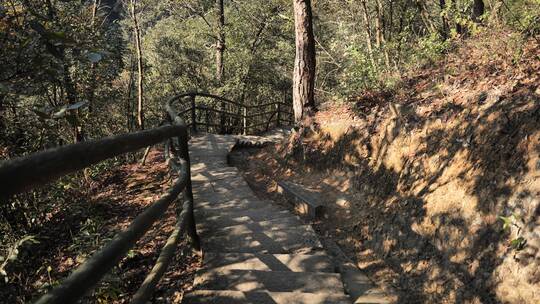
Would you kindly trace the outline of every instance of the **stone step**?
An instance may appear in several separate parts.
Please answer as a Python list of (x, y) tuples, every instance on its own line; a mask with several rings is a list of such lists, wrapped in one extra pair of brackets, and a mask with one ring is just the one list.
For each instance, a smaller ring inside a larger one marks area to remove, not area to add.
[(305, 225), (281, 230), (266, 230), (258, 232), (252, 232), (236, 234), (219, 235), (213, 236), (210, 234), (206, 237), (201, 239), (203, 251), (222, 252), (253, 253), (270, 253), (274, 254), (285, 253), (309, 253), (323, 249), (322, 245), (310, 226)]
[(237, 234), (259, 232), (265, 230), (278, 230), (287, 229), (303, 225), (303, 224), (298, 217), (293, 215), (281, 218), (277, 218), (272, 220), (258, 222), (254, 222), (246, 224), (237, 225), (225, 227), (208, 227), (198, 226), (198, 232), (202, 235), (209, 235), (214, 236), (226, 234)]
[(290, 217), (291, 213), (287, 211), (278, 211), (280, 212), (272, 211), (265, 212), (260, 210), (245, 210), (236, 212), (232, 212), (227, 215), (224, 215), (208, 217), (200, 216), (196, 218), (197, 227), (203, 229), (215, 228), (215, 230), (219, 230), (219, 228), (239, 225), (246, 224), (253, 224), (253, 223), (271, 220), (279, 218), (283, 218)]
[(276, 205), (271, 201), (245, 199), (241, 198), (222, 202), (217, 202), (213, 203), (207, 202), (197, 202), (195, 206), (196, 209), (200, 209), (204, 210), (209, 209), (216, 210), (220, 209), (227, 210), (242, 208), (242, 210), (256, 208), (260, 208), (266, 206), (271, 206)]
[(216, 218), (226, 217), (233, 218), (247, 216), (251, 218), (255, 221), (261, 221), (271, 219), (278, 217), (283, 217), (283, 215), (290, 215), (289, 211), (281, 209), (272, 205), (266, 205), (259, 208), (249, 209), (230, 210), (224, 209), (219, 209), (214, 212), (210, 209), (198, 209), (196, 206), (195, 216), (196, 214), (196, 220), (207, 220), (212, 221)]
[(239, 176), (239, 172), (237, 168), (231, 167), (221, 167), (214, 169), (210, 170), (206, 170), (202, 169), (196, 170), (195, 168), (191, 168), (191, 174), (193, 185), (196, 186), (198, 182), (205, 182), (226, 179)]
[(277, 271), (239, 270), (225, 270), (221, 271), (203, 270), (198, 272), (194, 280), (194, 287), (197, 289), (216, 290), (255, 291), (298, 292), (337, 294), (344, 294), (344, 289), (339, 274), (333, 273), (303, 272)]
[(229, 168), (222, 165), (218, 164), (200, 163), (199, 161), (199, 163), (195, 163), (191, 164), (190, 171), (192, 175), (197, 174), (204, 174), (208, 175), (213, 174), (218, 174), (221, 172), (226, 171), (228, 171), (223, 169), (227, 169)]
[(226, 166), (226, 162), (227, 158), (224, 154), (217, 152), (219, 153), (211, 154), (205, 153), (201, 154), (195, 153), (190, 153), (190, 160), (192, 164), (194, 163), (201, 162), (205, 163), (210, 162), (219, 162)]
[(220, 193), (226, 193), (235, 194), (239, 192), (241, 193), (246, 192), (252, 192), (252, 190), (246, 182), (242, 179), (241, 182), (236, 182), (234, 181), (228, 182), (228, 180), (223, 180), (223, 182), (217, 183), (212, 183), (215, 192)]
[(193, 151), (195, 153), (201, 150), (206, 152), (211, 151), (211, 152), (222, 151), (228, 151), (236, 142), (237, 138), (221, 138), (221, 135), (220, 138), (216, 138), (214, 139), (209, 137), (205, 138), (201, 138), (197, 140), (192, 140), (190, 143), (190, 151)]
[(288, 292), (251, 292), (229, 291), (201, 290), (197, 290), (185, 295), (182, 303), (187, 304), (274, 304), (349, 304), (350, 302), (347, 296), (339, 294), (320, 294), (310, 293)]
[(345, 289), (350, 296), (351, 300), (356, 304), (388, 304), (393, 303), (397, 300), (393, 296), (386, 293), (375, 285), (365, 274), (352, 263), (348, 262), (338, 266)]
[(235, 177), (234, 177), (226, 179), (227, 180), (220, 180), (212, 181), (212, 182), (216, 187), (225, 186), (237, 187), (240, 186), (248, 186), (248, 185), (244, 178), (240, 175)]
[(249, 212), (255, 212), (268, 213), (273, 212), (278, 213), (284, 210), (271, 204), (259, 202), (261, 203), (247, 203), (244, 205), (229, 206), (217, 205), (216, 209), (209, 206), (206, 208), (201, 208), (197, 207), (195, 210), (196, 219), (203, 219), (208, 217), (225, 216), (235, 216), (239, 214), (243, 215)]
[(229, 194), (243, 193), (247, 192), (252, 193), (251, 189), (244, 179), (239, 177), (240, 178), (229, 178), (221, 180), (216, 180), (198, 183), (194, 184), (193, 189), (193, 194), (204, 194), (209, 191), (211, 191), (219, 194), (227, 192), (231, 192)]
[(224, 202), (236, 199), (248, 198), (254, 200), (258, 200), (258, 197), (249, 189), (244, 188), (240, 191), (236, 191), (232, 192), (232, 191), (220, 193), (214, 191), (214, 189), (206, 189), (206, 191), (198, 191), (194, 189), (195, 191), (193, 192), (195, 203), (200, 202), (206, 202), (215, 203)]
[[(191, 159), (190, 158), (192, 167), (196, 168), (204, 166), (204, 167), (208, 168), (227, 167), (227, 161), (226, 159), (224, 160), (220, 158), (193, 158), (195, 159)], [(197, 169), (193, 170), (197, 172)]]
[(244, 253), (226, 253), (206, 252), (204, 255), (203, 264), (205, 269), (212, 269), (213, 271), (238, 270), (282, 271), (303, 272), (326, 272), (331, 273), (335, 272), (335, 268), (330, 258), (326, 254), (321, 252), (307, 255), (303, 254), (276, 254)]

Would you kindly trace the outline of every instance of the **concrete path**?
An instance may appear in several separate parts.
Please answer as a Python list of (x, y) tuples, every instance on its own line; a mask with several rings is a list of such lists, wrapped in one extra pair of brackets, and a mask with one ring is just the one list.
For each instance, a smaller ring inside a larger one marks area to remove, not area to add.
[(239, 136), (210, 134), (192, 139), (190, 146), (192, 179), (195, 203), (195, 215), (204, 253), (203, 268), (197, 273), (194, 284), (195, 290), (185, 295), (183, 303), (222, 303), (293, 304), (352, 303), (345, 293), (342, 281), (331, 260), (323, 250), (321, 243), (311, 226), (303, 224), (299, 218), (271, 203), (257, 198), (236, 168), (227, 166), (226, 158), (229, 151), (238, 139), (246, 140), (251, 138)]

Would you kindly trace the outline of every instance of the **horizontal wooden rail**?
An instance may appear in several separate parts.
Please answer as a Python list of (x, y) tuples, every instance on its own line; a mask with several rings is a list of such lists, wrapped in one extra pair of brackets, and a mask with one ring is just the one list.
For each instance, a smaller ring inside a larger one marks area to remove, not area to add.
[(109, 272), (163, 215), (173, 202), (177, 201), (181, 192), (182, 213), (177, 214), (177, 225), (160, 254), (157, 263), (147, 277), (133, 299), (133, 303), (145, 303), (151, 296), (157, 284), (169, 265), (180, 238), (185, 230), (194, 249), (201, 250), (195, 224), (188, 143), (188, 127), (171, 106), (169, 101), (165, 106), (169, 124), (158, 128), (60, 147), (0, 163), (0, 198), (10, 198), (14, 195), (48, 183), (62, 176), (84, 168), (109, 158), (162, 142), (165, 142), (165, 152), (166, 160), (179, 177), (167, 193), (136, 217), (130, 225), (79, 267), (56, 287), (39, 299), (36, 303), (45, 304), (75, 303), (94, 288), (97, 283)]
[(95, 254), (75, 271), (57, 287), (39, 299), (35, 304), (51, 304), (76, 303), (86, 292), (94, 287), (108, 271), (114, 267), (165, 212), (171, 203), (176, 200), (178, 196), (186, 186), (188, 179), (186, 167), (188, 164), (184, 162), (180, 178), (175, 183), (173, 187), (164, 196), (154, 203), (136, 218), (127, 229), (118, 234), (115, 238), (102, 249)]
[(170, 99), (170, 103), (181, 99), (187, 97), (196, 97), (194, 96), (206, 97), (211, 98), (231, 104), (241, 107), (243, 107), (243, 105), (239, 103), (220, 96), (207, 93), (199, 92), (188, 92), (190, 93), (186, 93), (180, 94), (175, 96)]
[[(270, 121), (274, 116), (278, 118), (275, 126), (292, 125), (293, 121), (284, 117), (294, 115), (285, 109), (293, 107), (283, 102), (273, 102), (256, 105), (252, 105), (242, 104), (217, 95), (201, 92), (189, 92), (173, 96), (167, 104), (168, 109), (173, 109), (172, 104), (181, 101), (185, 98), (189, 98), (187, 108), (182, 111), (177, 115), (182, 116), (184, 115), (190, 118), (189, 128), (194, 132), (198, 132), (198, 126), (202, 126), (207, 128), (214, 127), (217, 132), (226, 132), (239, 131), (239, 133), (247, 134), (248, 129), (258, 131), (253, 128), (248, 126), (252, 125), (250, 120), (257, 118), (262, 119), (267, 115), (271, 117), (266, 121), (256, 125), (270, 125)], [(200, 97), (211, 98), (221, 102), (220, 108), (213, 108), (206, 106), (198, 105), (196, 101), (196, 97)], [(219, 124), (208, 121), (211, 116), (207, 115), (210, 113), (219, 113)], [(229, 104), (229, 111), (225, 110), (224, 104)], [(205, 115), (198, 115), (201, 111), (205, 111)], [(268, 107), (273, 107), (272, 111), (268, 111)]]
[(202, 122), (203, 123), (198, 123), (199, 126), (212, 127), (218, 128), (222, 126), (219, 124), (214, 123), (210, 123)]
[(258, 105), (244, 105), (238, 102), (233, 101), (224, 97), (208, 93), (200, 92), (187, 92), (189, 93), (185, 93), (177, 95), (171, 98), (171, 100), (176, 101), (186, 97), (192, 97), (197, 96), (210, 98), (225, 102), (231, 104), (235, 105), (239, 107), (245, 107), (249, 109), (256, 108), (260, 108), (262, 107), (275, 105), (279, 104), (287, 107), (291, 105), (289, 105), (283, 102), (274, 102)]
[(186, 109), (176, 114), (179, 116), (181, 116), (193, 110), (191, 108), (187, 108), (189, 109)]
[(263, 122), (256, 124), (247, 126), (249, 127), (247, 128), (257, 128), (257, 127), (269, 125), (270, 123), (274, 122), (274, 123), (278, 121), (276, 120), (271, 120), (267, 122)]
[(233, 117), (242, 118), (243, 116), (239, 114), (220, 110), (208, 107), (200, 106), (198, 106), (194, 107), (198, 110), (209, 111), (213, 112), (227, 115)]
[(186, 126), (176, 125), (174, 126), (165, 126), (150, 130), (143, 131), (75, 144), (65, 146), (6, 161), (0, 162), (0, 199), (7, 199), (13, 195), (45, 184), (67, 174), (77, 171), (106, 159), (162, 142), (166, 139), (178, 135)]
[(151, 297), (159, 281), (164, 274), (171, 262), (175, 254), (175, 251), (188, 222), (189, 215), (193, 206), (189, 201), (185, 201), (174, 230), (170, 235), (157, 260), (153, 268), (145, 279), (140, 287), (133, 297), (131, 304), (145, 304)]
[(292, 112), (289, 112), (282, 110), (281, 113), (286, 114), (291, 116), (295, 116), (294, 115)]
[(271, 114), (275, 115), (278, 112), (274, 110), (272, 111), (262, 112), (249, 115), (246, 116), (247, 118), (251, 118), (256, 117), (263, 116)]
[[(177, 215), (177, 223), (155, 265), (133, 298), (133, 303), (138, 304), (147, 302), (172, 259), (176, 247), (184, 230), (189, 237), (192, 245), (196, 250), (201, 249), (195, 223), (188, 143), (188, 127), (195, 130), (198, 124), (223, 129), (223, 125), (208, 121), (201, 123), (197, 121), (197, 111), (210, 111), (226, 116), (230, 125), (226, 126), (229, 130), (239, 130), (245, 133), (248, 128), (252, 129), (262, 126), (269, 128), (270, 124), (290, 121), (279, 117), (287, 105), (278, 102), (251, 106), (241, 104), (216, 95), (192, 92), (171, 97), (165, 104), (165, 110), (170, 124), (153, 129), (60, 147), (0, 163), (0, 199), (9, 199), (14, 195), (51, 182), (67, 174), (72, 173), (109, 158), (163, 142), (165, 142), (165, 156), (171, 167), (178, 173), (179, 177), (169, 191), (133, 220), (129, 227), (120, 233), (111, 241), (78, 268), (58, 286), (35, 302), (41, 304), (75, 303), (95, 287), (105, 274), (113, 268), (179, 197), (182, 191), (182, 212)], [(195, 104), (195, 96), (211, 98), (238, 107), (229, 111)], [(191, 105), (178, 113), (172, 103), (189, 96)], [(271, 115), (265, 122), (253, 125), (247, 125), (247, 119)], [(270, 106), (276, 106), (274, 110), (248, 114), (248, 109), (263, 109)], [(180, 116), (189, 114), (192, 118), (188, 126)]]
[(282, 102), (272, 102), (270, 103), (263, 104), (257, 105), (250, 105), (246, 107), (251, 108), (261, 108), (269, 106), (275, 106), (280, 105), (286, 107), (290, 107), (291, 105), (286, 104)]

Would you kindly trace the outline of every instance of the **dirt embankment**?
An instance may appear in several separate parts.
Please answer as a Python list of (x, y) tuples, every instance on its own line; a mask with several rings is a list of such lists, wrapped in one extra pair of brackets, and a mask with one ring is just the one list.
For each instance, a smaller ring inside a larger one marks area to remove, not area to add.
[(275, 188), (274, 180), (287, 179), (323, 190), (330, 217), (317, 225), (321, 233), (334, 237), (375, 281), (398, 292), (400, 303), (540, 303), (540, 46), (534, 41), (528, 41), (521, 53), (509, 41), (514, 38), (510, 33), (500, 32), (473, 38), (436, 65), (408, 75), (401, 86), (393, 92), (366, 92), (343, 105), (329, 104), (316, 115), (317, 130), (291, 136), (288, 142), (262, 150), (250, 156), (251, 161), (245, 170), (251, 181), (273, 195)]

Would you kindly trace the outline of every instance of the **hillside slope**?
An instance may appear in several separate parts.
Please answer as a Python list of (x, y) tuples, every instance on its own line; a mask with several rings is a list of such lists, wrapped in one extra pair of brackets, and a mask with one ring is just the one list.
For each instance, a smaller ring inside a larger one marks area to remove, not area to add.
[(499, 32), (492, 34), (483, 34), (470, 39), (442, 61), (406, 76), (401, 86), (394, 90), (365, 92), (342, 105), (325, 104), (315, 118), (315, 130), (294, 134), (289, 141), (275, 147), (270, 147), (251, 156), (249, 167), (244, 168), (255, 186), (274, 194), (276, 180), (287, 179), (320, 189), (330, 211), (328, 218), (317, 225), (322, 233), (336, 239), (373, 279), (398, 292), (400, 303), (540, 303), (540, 46), (533, 40), (524, 42), (523, 52), (518, 52), (520, 40), (510, 32)]

